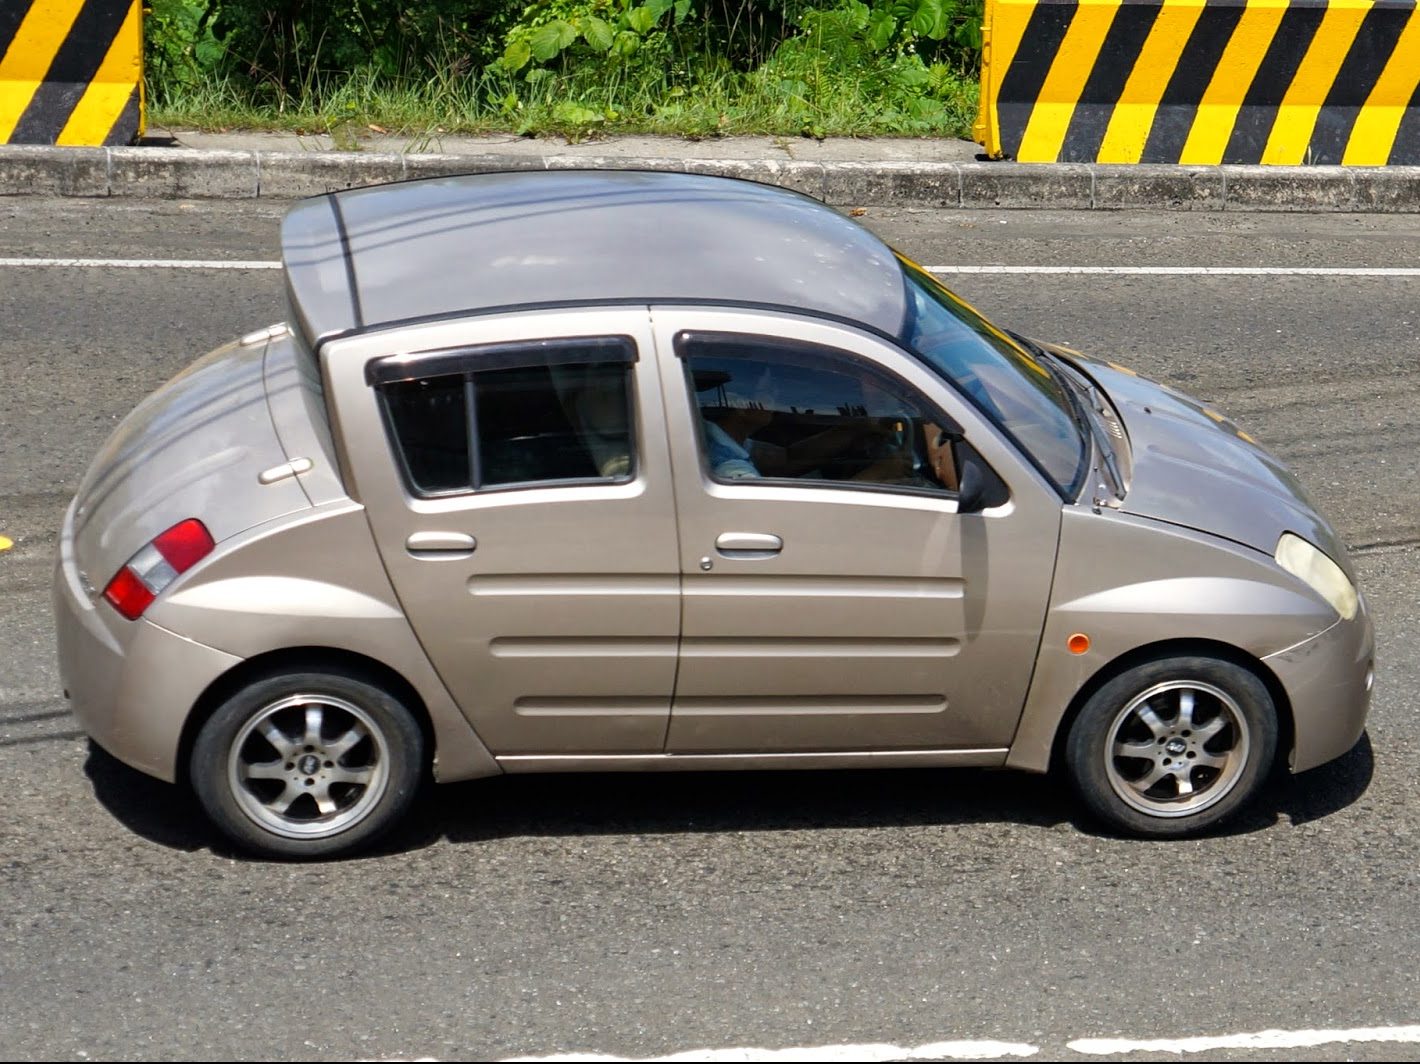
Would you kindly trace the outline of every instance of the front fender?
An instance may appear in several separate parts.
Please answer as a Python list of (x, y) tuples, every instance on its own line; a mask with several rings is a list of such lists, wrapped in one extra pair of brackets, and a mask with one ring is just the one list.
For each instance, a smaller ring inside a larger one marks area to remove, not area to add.
[[(1156, 644), (1199, 640), (1225, 645), (1258, 660), (1305, 642), (1336, 623), (1337, 613), (1315, 592), (1256, 550), (1192, 530), (1110, 511), (1095, 513), (1087, 507), (1069, 507), (1064, 511), (1056, 575), (1032, 683), (1007, 763), (1011, 767), (1040, 771), (1048, 769), (1060, 723), (1080, 689), (1123, 656)], [(1071, 635), (1087, 635), (1090, 649), (1074, 654), (1068, 646)]]

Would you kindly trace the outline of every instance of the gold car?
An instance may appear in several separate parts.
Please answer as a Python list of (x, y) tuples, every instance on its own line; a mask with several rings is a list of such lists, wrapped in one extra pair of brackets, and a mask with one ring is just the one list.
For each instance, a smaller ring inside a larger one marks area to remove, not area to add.
[(1372, 630), (1342, 544), (1280, 463), (1210, 407), (1114, 366), (1002, 331), (872, 235), (815, 200), (771, 186), (681, 173), (550, 171), (438, 179), (340, 192), (294, 206), (282, 228), (289, 320), (203, 357), (139, 406), (104, 445), (64, 519), (55, 587), (62, 675), (76, 714), (97, 743), (139, 770), (190, 786), (214, 823), (241, 846), (274, 856), (328, 856), (366, 845), (400, 819), (427, 775), (446, 781), (517, 772), (971, 765), (1066, 773), (1089, 812), (1115, 830), (1165, 837), (1203, 831), (1247, 803), (1278, 761), (1299, 772), (1347, 752), (1363, 731), (1372, 677)]

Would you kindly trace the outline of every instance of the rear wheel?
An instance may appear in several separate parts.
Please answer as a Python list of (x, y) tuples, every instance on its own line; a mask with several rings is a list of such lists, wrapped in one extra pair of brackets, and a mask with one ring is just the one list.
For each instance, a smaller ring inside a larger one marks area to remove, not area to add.
[(1106, 682), (1088, 701), (1070, 729), (1065, 754), (1072, 783), (1093, 815), (1116, 829), (1145, 837), (1177, 837), (1195, 834), (1216, 825), (1250, 801), (1264, 782), (1275, 755), (1278, 732), (1276, 709), (1265, 685), (1253, 672), (1232, 662), (1212, 657), (1173, 657), (1139, 665)]
[(192, 784), (207, 814), (222, 831), (244, 848), (266, 855), (286, 857), (326, 857), (347, 853), (374, 841), (404, 815), (417, 791), (424, 767), (424, 737), (410, 710), (387, 690), (351, 673), (315, 671), (282, 674), (252, 682), (221, 705), (200, 730), (189, 761)]

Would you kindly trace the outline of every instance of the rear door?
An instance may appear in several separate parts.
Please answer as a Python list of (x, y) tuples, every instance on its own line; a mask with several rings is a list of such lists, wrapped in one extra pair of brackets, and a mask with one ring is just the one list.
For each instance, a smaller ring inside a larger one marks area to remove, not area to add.
[[(1004, 750), (1014, 733), (1034, 665), (1048, 598), (1059, 531), (1061, 499), (960, 396), (900, 349), (851, 328), (784, 315), (654, 308), (676, 482), (683, 592), (682, 647), (667, 749), (671, 753), (777, 753), (888, 750)], [(1005, 482), (1010, 497), (979, 513), (960, 514), (952, 437), (960, 432)]]
[[(363, 379), (342, 384), (342, 432), (353, 477), (399, 599), (430, 659), (494, 754), (659, 753), (663, 747), (674, 677), (679, 623), (679, 582), (672, 494), (659, 379), (645, 308), (515, 315), (400, 334), (383, 356), (362, 358)], [(349, 423), (353, 408), (364, 425)]]

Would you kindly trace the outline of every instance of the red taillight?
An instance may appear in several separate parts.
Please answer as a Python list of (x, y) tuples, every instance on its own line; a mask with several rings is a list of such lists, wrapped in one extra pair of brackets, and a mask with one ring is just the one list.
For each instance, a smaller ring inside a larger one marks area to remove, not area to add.
[(163, 532), (129, 559), (105, 588), (104, 596), (127, 620), (137, 619), (160, 593), (180, 574), (190, 568), (213, 550), (214, 541), (204, 525), (196, 519), (187, 519)]
[(110, 582), (104, 592), (104, 596), (118, 611), (121, 615), (130, 620), (138, 618), (155, 598), (154, 592), (150, 591), (137, 576), (125, 566)]
[(178, 574), (186, 571), (213, 550), (214, 542), (208, 531), (200, 521), (190, 518), (170, 528), (154, 539), (153, 544)]

